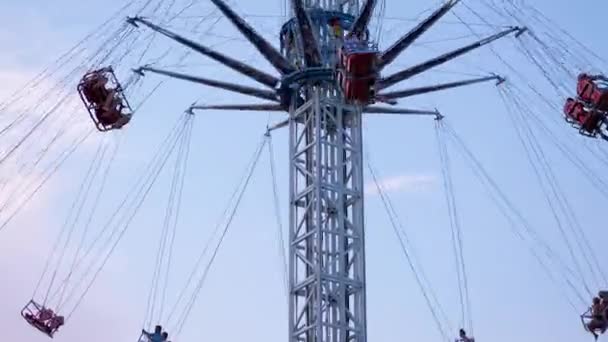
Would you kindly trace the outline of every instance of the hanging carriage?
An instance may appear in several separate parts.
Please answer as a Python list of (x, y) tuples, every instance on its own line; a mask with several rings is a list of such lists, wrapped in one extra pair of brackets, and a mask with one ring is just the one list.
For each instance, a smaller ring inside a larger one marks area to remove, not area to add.
[(608, 291), (599, 291), (598, 296), (593, 299), (593, 303), (580, 317), (584, 329), (592, 334), (597, 338), (598, 334), (604, 334), (608, 327)]
[(454, 341), (457, 342), (475, 342), (475, 339), (472, 337), (467, 336), (467, 334), (465, 330), (461, 328), (459, 331), (459, 333), (458, 338)]
[(456, 339), (455, 342), (475, 342), (475, 338), (471, 337), (470, 338), (468, 337), (462, 338), (460, 337)]
[(124, 90), (120, 84), (112, 68), (108, 67), (85, 73), (78, 86), (78, 92), (98, 130), (103, 132), (115, 129), (120, 129), (130, 121), (132, 114), (132, 110), (124, 94)]
[(578, 76), (577, 87), (577, 95), (580, 100), (588, 104), (595, 109), (605, 112), (608, 111), (608, 80), (603, 76), (593, 76), (583, 73)]
[(361, 104), (369, 104), (374, 102), (376, 81), (378, 76), (377, 68), (378, 50), (377, 46), (366, 41), (350, 38), (352, 39), (346, 39), (339, 53), (339, 61), (338, 82), (342, 88), (346, 99), (351, 102), (355, 102)]
[(600, 136), (604, 139), (608, 140), (608, 121), (606, 117), (606, 113), (589, 107), (583, 102), (576, 99), (568, 98), (564, 106), (565, 120), (574, 127), (579, 129), (579, 133), (585, 136), (594, 137)]
[(171, 342), (169, 341), (168, 340), (168, 334), (165, 330), (164, 332), (161, 325), (156, 325), (154, 330), (155, 331), (151, 333), (143, 329), (138, 341), (139, 342)]
[(29, 324), (52, 339), (54, 335), (64, 323), (64, 317), (56, 314), (50, 309), (32, 300), (31, 299), (22, 310), (21, 315), (26, 321)]
[(591, 307), (581, 315), (581, 322), (585, 330), (593, 334), (599, 334), (597, 333), (603, 334), (606, 329), (606, 318), (605, 316), (600, 319), (599, 317), (595, 317), (592, 312), (592, 308)]

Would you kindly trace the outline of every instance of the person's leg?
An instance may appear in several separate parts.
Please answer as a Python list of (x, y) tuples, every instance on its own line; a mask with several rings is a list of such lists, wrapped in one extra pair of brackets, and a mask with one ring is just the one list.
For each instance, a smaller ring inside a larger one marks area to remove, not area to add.
[(121, 115), (114, 125), (114, 127), (119, 129), (121, 128), (129, 122), (131, 117), (130, 115)]
[(601, 330), (604, 326), (605, 325), (603, 321), (597, 318), (593, 318), (588, 324), (587, 326), (589, 330), (595, 337), (597, 340), (598, 335), (596, 331), (599, 330)]
[(110, 90), (103, 106), (103, 107), (106, 111), (110, 111), (114, 109), (115, 108), (116, 98), (116, 91), (114, 90)]
[(593, 323), (593, 321), (589, 323), (588, 323), (587, 327), (590, 333), (594, 336), (595, 340), (599, 339), (598, 338), (598, 334), (595, 331)]

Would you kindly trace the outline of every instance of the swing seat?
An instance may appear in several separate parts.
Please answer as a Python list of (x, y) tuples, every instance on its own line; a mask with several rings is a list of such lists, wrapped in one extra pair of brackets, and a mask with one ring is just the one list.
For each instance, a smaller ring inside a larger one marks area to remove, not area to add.
[(568, 98), (564, 106), (563, 112), (564, 112), (567, 121), (572, 123), (576, 123), (579, 127), (583, 125), (586, 120), (590, 115), (589, 111), (585, 108), (583, 103), (579, 101), (575, 100), (571, 98)]
[[(604, 315), (601, 320), (598, 319), (592, 315), (592, 309), (591, 307), (581, 315), (581, 322), (585, 331), (592, 333), (598, 333), (603, 334), (608, 326), (608, 321)], [(592, 322), (596, 322), (596, 327), (590, 328)]]
[(142, 329), (141, 335), (140, 336), (138, 340), (138, 342), (171, 342), (163, 338), (163, 334), (167, 334), (168, 335), (163, 329), (164, 328), (160, 325), (156, 325), (154, 331), (155, 332), (147, 334), (145, 330)]
[(373, 103), (375, 98), (375, 78), (371, 77), (353, 77), (341, 71), (338, 74), (338, 81), (344, 93), (345, 99), (349, 102), (365, 105)]
[(341, 50), (339, 58), (341, 66), (348, 73), (354, 76), (362, 77), (374, 75), (377, 68), (378, 50), (376, 46), (364, 41), (354, 40), (347, 40)]
[(142, 332), (137, 342), (151, 342), (147, 335)]
[(472, 338), (466, 338), (468, 339), (462, 338), (458, 338), (454, 341), (457, 342), (475, 342), (475, 338), (471, 337)]
[[(137, 342), (159, 342), (152, 339), (150, 339), (146, 334), (142, 333), (139, 338)], [(172, 342), (167, 340), (163, 342)]]
[(577, 86), (577, 94), (580, 100), (587, 103), (591, 104), (595, 109), (602, 111), (608, 111), (608, 91), (605, 82), (598, 81), (593, 79), (589, 76), (585, 74), (581, 74), (578, 79)]
[(31, 299), (21, 311), (21, 315), (27, 323), (52, 339), (57, 330), (64, 324), (64, 318), (56, 314), (51, 310)]
[(80, 96), (87, 110), (97, 129), (102, 132), (121, 128), (130, 121), (132, 114), (132, 109), (126, 98), (124, 91), (111, 67), (106, 67), (93, 71), (89, 72), (83, 76), (77, 88)]
[[(606, 128), (606, 114), (602, 112), (597, 111), (586, 108), (583, 102), (570, 98), (568, 98), (564, 106), (565, 120), (579, 130), (580, 135), (596, 138), (599, 132), (603, 135), (602, 130)], [(608, 292), (606, 292), (607, 296)]]

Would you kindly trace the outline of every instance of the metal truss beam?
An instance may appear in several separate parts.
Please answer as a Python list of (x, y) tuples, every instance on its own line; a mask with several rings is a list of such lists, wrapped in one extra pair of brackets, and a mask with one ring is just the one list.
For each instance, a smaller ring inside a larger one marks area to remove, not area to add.
[(449, 0), (441, 7), (431, 14), (431, 15), (421, 22), (413, 29), (397, 41), (380, 56), (380, 61), (378, 64), (379, 69), (381, 69), (393, 62), (400, 54), (410, 46), (436, 23), (457, 4), (461, 0)]
[(356, 37), (361, 38), (363, 34), (367, 29), (375, 8), (377, 1), (375, 0), (366, 0), (362, 9), (360, 13), (355, 20), (355, 21), (351, 30), (350, 35)]
[(225, 105), (195, 105), (190, 108), (192, 110), (216, 110), (239, 111), (262, 111), (269, 112), (267, 111), (280, 112), (284, 112), (285, 110), (280, 104), (268, 103), (262, 104), (247, 104)]
[(304, 8), (303, 0), (293, 0), (291, 1), (294, 13), (297, 20), (303, 47), (304, 57), (307, 67), (316, 67), (321, 65), (321, 54), (320, 54), (318, 42), (314, 34), (314, 30), (309, 17)]
[(206, 56), (222, 64), (271, 88), (275, 88), (279, 84), (279, 79), (256, 68), (250, 66), (244, 63), (227, 56), (212, 49), (177, 34), (152, 23), (145, 19), (138, 17), (128, 18), (127, 21), (132, 24), (137, 26), (138, 23), (142, 24), (161, 34)]
[(391, 86), (417, 75), (435, 67), (445, 63), (490, 43), (506, 36), (512, 33), (520, 33), (524, 29), (517, 27), (513, 27), (483, 39), (471, 44), (455, 50), (412, 67), (398, 72), (381, 80), (378, 85), (378, 89), (383, 89)]
[(230, 20), (246, 39), (248, 39), (261, 54), (282, 74), (288, 74), (293, 72), (296, 70), (294, 65), (288, 60), (270, 43), (260, 35), (244, 20), (237, 14), (222, 0), (211, 0), (226, 17)]
[(386, 107), (369, 106), (369, 107), (364, 108), (363, 113), (368, 114), (396, 114), (409, 115), (430, 116), (436, 116), (440, 113), (436, 110), (423, 110), (402, 108)]
[(158, 74), (164, 75), (169, 77), (187, 81), (233, 92), (255, 97), (266, 100), (279, 102), (276, 92), (241, 85), (232, 83), (219, 81), (206, 78), (179, 73), (150, 67), (141, 67), (135, 71), (144, 73), (143, 72), (147, 71)]
[(428, 86), (409, 89), (397, 91), (378, 94), (378, 97), (384, 100), (399, 99), (420, 95), (430, 93), (441, 91), (454, 88), (466, 86), (478, 83), (486, 82), (494, 80), (498, 82), (502, 81), (504, 79), (502, 77), (495, 75), (483, 77), (466, 80), (459, 81)]

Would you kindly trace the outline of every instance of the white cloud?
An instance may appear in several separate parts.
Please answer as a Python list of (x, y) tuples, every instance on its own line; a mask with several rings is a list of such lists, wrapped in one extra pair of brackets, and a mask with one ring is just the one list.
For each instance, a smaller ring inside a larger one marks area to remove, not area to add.
[[(385, 193), (393, 193), (397, 192), (402, 193), (427, 191), (433, 187), (437, 182), (436, 176), (431, 175), (417, 174), (404, 174), (396, 176), (390, 177), (382, 179), (377, 182)], [(378, 195), (378, 190), (375, 182), (370, 182), (365, 187), (365, 195)]]

